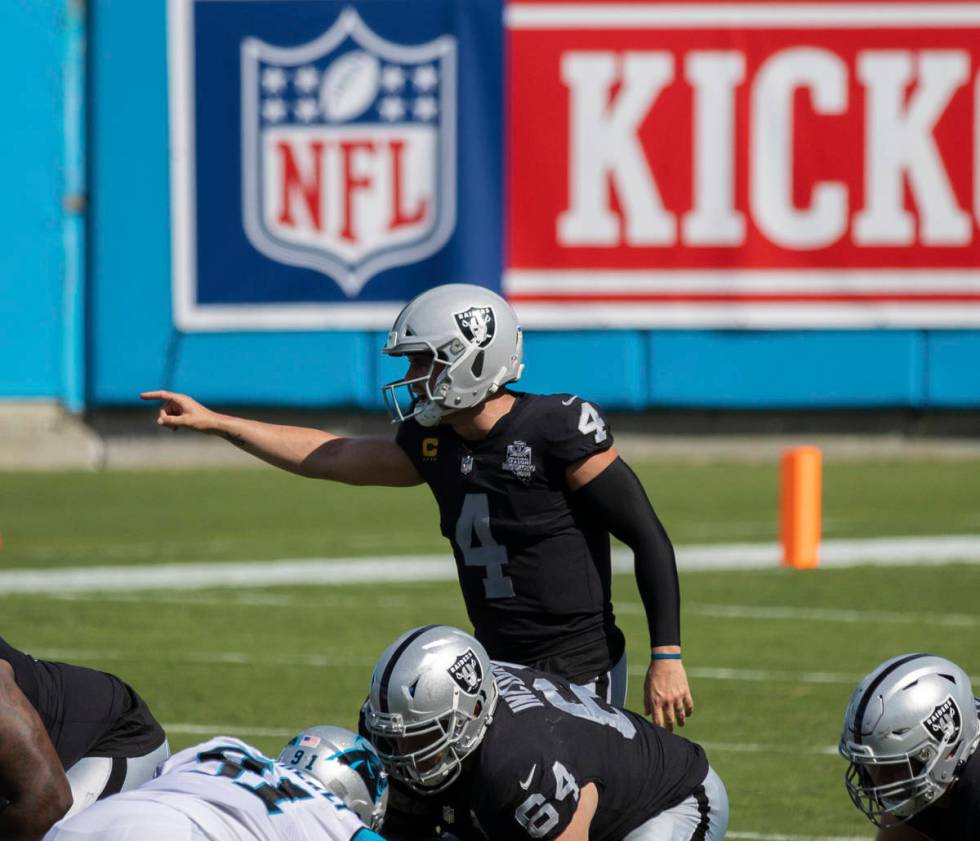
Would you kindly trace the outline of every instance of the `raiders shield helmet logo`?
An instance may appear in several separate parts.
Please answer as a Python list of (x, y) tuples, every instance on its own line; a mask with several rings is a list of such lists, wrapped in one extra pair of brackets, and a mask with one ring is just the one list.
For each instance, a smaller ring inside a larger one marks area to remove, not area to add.
[(470, 695), (476, 695), (483, 678), (482, 668), (476, 655), (472, 649), (467, 649), (450, 667), (448, 671), (450, 675), (462, 691)]
[(959, 737), (961, 729), (961, 716), (958, 707), (950, 695), (945, 700), (935, 708), (922, 723), (925, 728), (937, 742), (941, 742), (945, 739), (948, 744), (954, 744)]
[(480, 347), (486, 347), (493, 339), (495, 332), (495, 317), (491, 307), (473, 307), (465, 311), (454, 314), (457, 324), (466, 339)]

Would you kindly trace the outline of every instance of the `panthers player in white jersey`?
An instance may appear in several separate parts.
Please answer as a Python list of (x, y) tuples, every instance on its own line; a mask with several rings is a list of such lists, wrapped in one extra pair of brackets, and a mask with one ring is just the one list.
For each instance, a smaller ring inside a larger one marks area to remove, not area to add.
[(57, 825), (45, 837), (45, 841), (224, 841), (382, 841), (373, 830), (381, 825), (387, 800), (387, 777), (370, 742), (342, 728), (325, 726), (306, 729), (288, 743), (276, 761), (237, 738), (220, 736), (181, 751), (159, 766), (156, 778), (138, 788), (101, 801), (82, 813)]

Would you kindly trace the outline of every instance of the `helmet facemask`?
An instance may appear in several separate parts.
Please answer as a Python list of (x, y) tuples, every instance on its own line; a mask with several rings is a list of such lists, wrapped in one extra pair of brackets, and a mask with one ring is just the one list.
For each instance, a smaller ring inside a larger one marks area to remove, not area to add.
[[(382, 391), (385, 403), (394, 424), (414, 417), (424, 427), (435, 426), (448, 411), (441, 402), (450, 391), (451, 361), (443, 357), (435, 350), (430, 348), (425, 351), (412, 351), (411, 354), (430, 353), (429, 366), (423, 375), (407, 377), (384, 384)], [(442, 366), (437, 376), (432, 378), (438, 366)]]
[[(905, 822), (940, 797), (945, 789), (934, 781), (931, 775), (945, 747), (945, 742), (938, 751), (931, 747), (925, 747), (918, 758), (903, 754), (889, 757), (861, 756), (850, 752), (842, 745), (840, 753), (851, 760), (845, 775), (845, 784), (854, 805), (878, 827)], [(891, 819), (885, 824), (886, 817)]]
[(389, 714), (367, 711), (366, 724), (373, 743), (390, 775), (423, 794), (435, 794), (450, 786), (459, 776), (463, 761), (479, 744), (491, 719), (481, 715), (481, 705), (470, 715), (461, 710), (456, 702), (454, 709), (441, 716), (407, 724), (400, 713)]

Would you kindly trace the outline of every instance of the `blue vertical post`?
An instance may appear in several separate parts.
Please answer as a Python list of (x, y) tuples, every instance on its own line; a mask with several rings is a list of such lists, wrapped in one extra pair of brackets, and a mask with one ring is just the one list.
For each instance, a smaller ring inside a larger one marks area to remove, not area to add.
[(62, 397), (67, 410), (78, 414), (85, 408), (86, 384), (86, 246), (87, 183), (86, 160), (86, 33), (87, 15), (86, 0), (62, 0), (65, 4), (65, 21), (63, 67), (64, 105), (64, 178), (62, 224), (65, 259), (64, 264), (63, 375)]

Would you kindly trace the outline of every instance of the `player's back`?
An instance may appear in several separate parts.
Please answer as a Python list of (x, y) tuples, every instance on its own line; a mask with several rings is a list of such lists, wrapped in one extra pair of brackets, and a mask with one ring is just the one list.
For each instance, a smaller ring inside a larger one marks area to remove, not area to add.
[(636, 713), (611, 706), (558, 676), (510, 664), (494, 663), (493, 670), (500, 694), (493, 720), (482, 745), (470, 785), (477, 817), (490, 837), (525, 838), (554, 837), (568, 826), (576, 808), (580, 788), (593, 781), (602, 789), (598, 807), (588, 837), (600, 840), (622, 838), (639, 825), (688, 798), (710, 770), (702, 747), (651, 724)]
[(189, 819), (197, 833), (187, 837), (211, 841), (344, 841), (378, 838), (337, 797), (318, 783), (265, 756), (251, 745), (231, 737), (218, 737), (177, 753), (160, 767), (157, 777), (139, 788), (102, 801), (63, 825), (63, 835), (52, 835), (51, 839), (86, 837), (100, 826), (110, 827), (117, 823), (122, 815), (152, 807), (159, 812), (160, 807), (175, 811), (175, 822)]

